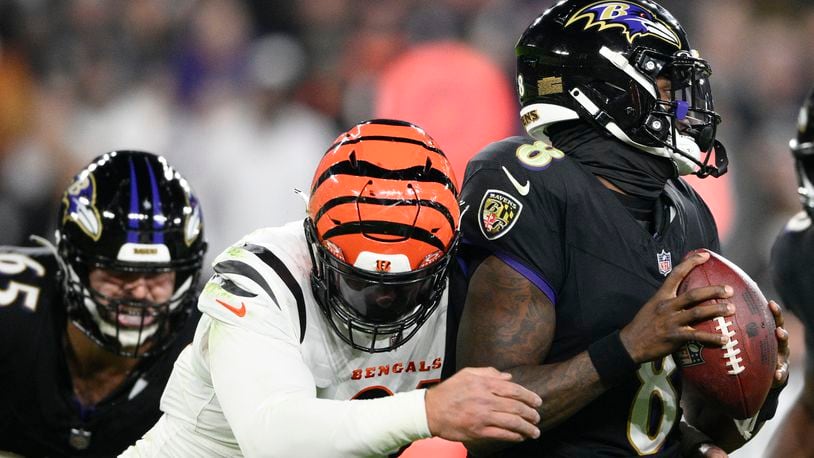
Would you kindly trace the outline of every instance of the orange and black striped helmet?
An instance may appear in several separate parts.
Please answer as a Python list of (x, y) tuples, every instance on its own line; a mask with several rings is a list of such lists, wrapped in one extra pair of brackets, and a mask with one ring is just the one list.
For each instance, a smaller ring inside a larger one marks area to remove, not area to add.
[(412, 337), (438, 304), (446, 285), (447, 268), (457, 241), (460, 212), (456, 183), (450, 163), (431, 137), (419, 127), (404, 121), (388, 120), (370, 120), (358, 124), (338, 137), (320, 162), (311, 186), (306, 227), (313, 259), (312, 286), (316, 298), (334, 329), (343, 340), (357, 348), (372, 352), (388, 351), (399, 346)]

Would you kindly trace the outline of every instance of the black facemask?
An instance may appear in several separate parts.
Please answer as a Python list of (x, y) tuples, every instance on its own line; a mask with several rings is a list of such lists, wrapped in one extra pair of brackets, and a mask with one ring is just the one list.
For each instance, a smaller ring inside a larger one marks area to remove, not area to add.
[(549, 126), (547, 133), (553, 145), (586, 167), (594, 174), (606, 179), (630, 196), (655, 201), (662, 192), (667, 180), (677, 176), (677, 169), (670, 159), (649, 154), (627, 145), (582, 121), (567, 122)]

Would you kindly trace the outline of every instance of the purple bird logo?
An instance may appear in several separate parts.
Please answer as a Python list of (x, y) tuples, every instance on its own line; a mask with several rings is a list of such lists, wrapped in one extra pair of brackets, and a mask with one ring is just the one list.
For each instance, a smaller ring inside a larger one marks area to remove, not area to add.
[(600, 31), (610, 28), (619, 28), (631, 44), (638, 38), (646, 36), (653, 36), (681, 49), (681, 43), (677, 35), (671, 27), (656, 18), (654, 14), (641, 6), (621, 1), (601, 1), (586, 6), (577, 11), (566, 23), (565, 27), (583, 19), (587, 21), (584, 30), (595, 27)]
[(96, 241), (100, 238), (102, 230), (101, 220), (98, 209), (96, 207), (96, 187), (94, 175), (85, 171), (76, 177), (74, 182), (67, 190), (63, 196), (63, 200), (65, 208), (65, 212), (63, 216), (63, 221), (71, 221), (77, 224), (82, 231), (92, 239)]

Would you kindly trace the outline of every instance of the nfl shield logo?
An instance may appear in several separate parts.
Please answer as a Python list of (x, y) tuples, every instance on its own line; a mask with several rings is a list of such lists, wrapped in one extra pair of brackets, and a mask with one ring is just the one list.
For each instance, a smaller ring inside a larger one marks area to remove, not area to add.
[(672, 270), (671, 253), (667, 252), (663, 249), (660, 253), (657, 254), (657, 259), (658, 263), (659, 271), (663, 276), (667, 276)]
[(696, 341), (689, 341), (682, 347), (679, 350), (676, 354), (679, 366), (684, 367), (688, 367), (703, 364), (704, 362), (702, 351), (704, 347), (704, 345)]

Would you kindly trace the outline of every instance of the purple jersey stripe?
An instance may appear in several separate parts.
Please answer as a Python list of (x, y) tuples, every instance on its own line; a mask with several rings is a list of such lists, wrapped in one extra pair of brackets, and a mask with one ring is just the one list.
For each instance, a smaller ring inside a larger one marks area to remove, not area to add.
[(556, 305), (556, 293), (547, 281), (541, 276), (517, 260), (504, 253), (496, 252), (494, 255), (531, 282), (547, 296), (553, 305)]
[(156, 180), (153, 169), (148, 159), (145, 157), (145, 162), (149, 175), (152, 195), (153, 211), (153, 229), (156, 229), (153, 233), (153, 243), (164, 243), (164, 234), (159, 230), (164, 228), (164, 221), (161, 219), (162, 215), (162, 208), (160, 196)]

